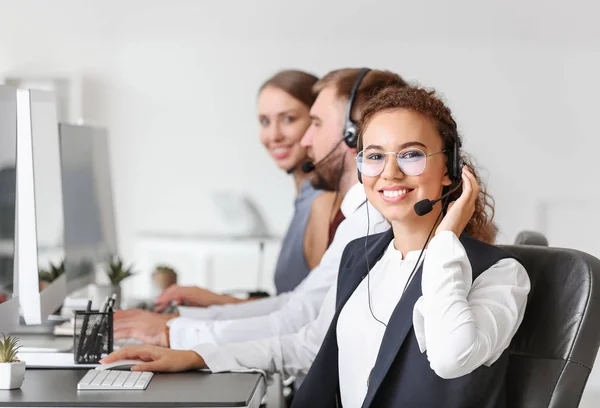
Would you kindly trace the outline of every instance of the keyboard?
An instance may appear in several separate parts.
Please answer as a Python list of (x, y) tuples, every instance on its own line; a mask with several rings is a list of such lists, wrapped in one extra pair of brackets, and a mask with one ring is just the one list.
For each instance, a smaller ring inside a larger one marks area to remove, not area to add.
[(139, 372), (112, 370), (89, 370), (83, 378), (79, 382), (77, 386), (77, 390), (145, 390), (153, 376), (153, 372)]

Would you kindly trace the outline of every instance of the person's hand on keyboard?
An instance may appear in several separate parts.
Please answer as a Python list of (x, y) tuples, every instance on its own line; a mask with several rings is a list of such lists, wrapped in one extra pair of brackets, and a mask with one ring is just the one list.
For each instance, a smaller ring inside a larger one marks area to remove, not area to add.
[(169, 342), (166, 323), (168, 319), (164, 319), (163, 316), (150, 312), (138, 311), (142, 313), (129, 313), (127, 311), (119, 313), (119, 318), (116, 313), (113, 325), (114, 340), (129, 339), (134, 339), (150, 345), (165, 347), (169, 347)]
[(233, 297), (228, 295), (218, 294), (206, 289), (201, 288), (194, 286), (185, 286), (173, 285), (169, 287), (156, 299), (154, 311), (159, 312), (163, 311), (173, 303), (179, 305), (183, 305), (199, 307), (207, 307), (213, 305), (235, 303), (243, 302), (246, 300)]
[(200, 355), (193, 351), (189, 350), (173, 350), (165, 348), (153, 346), (128, 346), (112, 353), (100, 361), (101, 364), (108, 364), (116, 361), (125, 360), (142, 360), (147, 362), (131, 366), (131, 371), (168, 372), (175, 372), (206, 368), (206, 364)]

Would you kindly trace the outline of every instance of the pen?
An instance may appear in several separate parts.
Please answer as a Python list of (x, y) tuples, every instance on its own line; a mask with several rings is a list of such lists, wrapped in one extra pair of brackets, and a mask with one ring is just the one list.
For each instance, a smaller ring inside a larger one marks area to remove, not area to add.
[(77, 351), (77, 362), (81, 361), (82, 353), (86, 335), (89, 318), (89, 315), (91, 311), (92, 302), (90, 298), (88, 301), (83, 320), (81, 329), (79, 335)]
[(93, 342), (90, 345), (86, 351), (88, 353), (95, 353), (96, 355), (100, 355), (102, 344), (102, 339), (104, 335), (105, 328), (106, 322), (106, 313), (109, 303), (110, 299), (107, 295), (100, 309), (100, 313), (101, 313), (99, 322), (95, 324), (94, 328), (90, 337)]
[(115, 293), (113, 293), (113, 294), (109, 300), (109, 303), (108, 312), (111, 313), (113, 312), (113, 307), (115, 303), (117, 298), (117, 294)]

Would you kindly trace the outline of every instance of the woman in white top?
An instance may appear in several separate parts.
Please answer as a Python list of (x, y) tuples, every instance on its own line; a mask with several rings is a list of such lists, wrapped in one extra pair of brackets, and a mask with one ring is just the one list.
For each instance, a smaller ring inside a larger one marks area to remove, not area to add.
[(364, 108), (357, 161), (368, 200), (391, 222), (392, 231), (352, 242), (346, 247), (338, 280), (337, 311), (323, 344), (302, 386), (295, 397), (293, 406), (396, 407), (505, 407), (504, 382), (508, 358), (507, 348), (522, 320), (530, 285), (526, 270), (511, 255), (493, 245), (496, 229), (492, 222), (493, 208), (472, 166), (461, 166), (466, 159), (451, 112), (434, 93), (423, 89), (394, 87), (382, 91)]

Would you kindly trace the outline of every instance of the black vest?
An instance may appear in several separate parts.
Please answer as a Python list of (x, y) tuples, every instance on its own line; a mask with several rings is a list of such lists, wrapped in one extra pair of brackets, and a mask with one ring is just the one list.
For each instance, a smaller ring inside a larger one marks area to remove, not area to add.
[[(453, 379), (442, 379), (430, 368), (426, 353), (421, 353), (412, 327), (412, 314), (415, 303), (422, 294), (421, 285), (422, 268), (420, 267), (393, 312), (383, 337), (376, 363), (370, 375), (368, 391), (362, 407), (469, 408), (505, 408), (504, 386), (508, 360), (508, 349), (491, 367), (481, 366), (468, 375)], [(367, 252), (365, 257), (365, 237), (350, 242), (343, 253), (338, 279), (336, 312), (316, 358), (303, 383), (294, 398), (292, 408), (341, 407), (339, 395), (338, 350), (336, 329), (340, 312), (351, 295), (366, 275), (367, 264), (373, 266), (378, 261), (393, 238), (392, 229), (386, 232), (368, 237)], [(460, 239), (471, 263), (473, 280), (500, 260), (512, 256), (500, 249), (464, 235)]]

